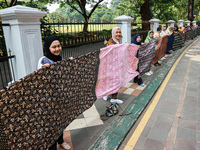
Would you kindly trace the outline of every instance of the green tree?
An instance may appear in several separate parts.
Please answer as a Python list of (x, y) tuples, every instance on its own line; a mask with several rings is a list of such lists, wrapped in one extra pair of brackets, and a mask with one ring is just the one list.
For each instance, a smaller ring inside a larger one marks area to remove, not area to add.
[[(75, 10), (82, 15), (84, 19), (84, 23), (83, 32), (87, 32), (88, 26), (88, 22), (91, 16), (95, 10), (100, 4), (101, 2), (102, 4), (103, 0), (63, 0), (65, 1), (61, 1), (61, 7), (65, 7), (67, 3), (71, 8)], [(49, 3), (60, 2), (60, 0), (41, 0), (41, 2), (44, 1), (48, 1)], [(86, 7), (86, 5), (89, 5), (91, 9), (89, 12), (87, 12)], [(80, 9), (80, 10), (76, 7), (74, 6), (78, 5)]]
[[(64, 17), (68, 19), (68, 20), (72, 19), (72, 21), (75, 17), (76, 21), (78, 18), (79, 22), (82, 20), (84, 20), (83, 16), (75, 10), (70, 7), (71, 6), (66, 5), (65, 7), (62, 7), (58, 9), (56, 9), (56, 12), (61, 12), (66, 16)], [(77, 4), (75, 7), (80, 10), (80, 9)]]
[(113, 19), (113, 11), (110, 9), (106, 7), (101, 7), (97, 8), (94, 12), (91, 17), (92, 20), (99, 20), (97, 21), (102, 20), (107, 20), (112, 21)]
[(0, 3), (0, 5), (1, 9), (9, 7), (11, 7), (17, 4), (17, 0), (1, 0)]

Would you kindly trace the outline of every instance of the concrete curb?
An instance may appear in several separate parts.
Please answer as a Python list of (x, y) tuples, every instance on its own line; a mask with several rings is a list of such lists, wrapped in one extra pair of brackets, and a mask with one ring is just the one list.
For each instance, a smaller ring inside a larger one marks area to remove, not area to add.
[(198, 37), (193, 40), (188, 42), (183, 48), (176, 51), (175, 51), (173, 55), (163, 67), (161, 70), (157, 71), (155, 75), (150, 79), (149, 83), (146, 87), (140, 94), (137, 98), (133, 99), (131, 103), (124, 110), (123, 114), (131, 113), (130, 115), (126, 116), (118, 116), (107, 128), (101, 135), (93, 144), (89, 149), (92, 150), (113, 150), (118, 148), (126, 136), (141, 114), (151, 100), (151, 99), (154, 95), (159, 87), (163, 81), (176, 60), (186, 48), (192, 44), (194, 40), (198, 38)]

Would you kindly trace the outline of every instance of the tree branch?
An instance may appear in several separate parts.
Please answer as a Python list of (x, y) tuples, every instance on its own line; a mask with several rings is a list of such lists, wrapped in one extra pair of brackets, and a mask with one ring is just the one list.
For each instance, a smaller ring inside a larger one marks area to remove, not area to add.
[(69, 0), (67, 0), (67, 3), (71, 8), (75, 10), (82, 15), (83, 15), (80, 11), (69, 2)]
[(8, 8), (8, 5), (7, 0), (5, 0), (5, 3)]
[(103, 3), (103, 0), (99, 0), (99, 1), (93, 8), (90, 12), (88, 16), (88, 18), (90, 18), (92, 14), (97, 7), (102, 1)]

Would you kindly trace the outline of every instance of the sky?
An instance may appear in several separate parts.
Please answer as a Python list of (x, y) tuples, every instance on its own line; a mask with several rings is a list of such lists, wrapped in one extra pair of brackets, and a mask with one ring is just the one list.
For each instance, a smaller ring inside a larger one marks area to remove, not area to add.
[[(55, 3), (57, 4), (50, 4), (52, 5), (47, 4), (47, 8), (49, 9), (50, 13), (53, 12), (58, 8), (59, 8), (59, 4)], [(108, 2), (108, 7), (110, 7), (110, 4), (112, 0), (105, 0), (103, 1)], [(86, 6), (87, 10), (91, 9), (90, 8)]]

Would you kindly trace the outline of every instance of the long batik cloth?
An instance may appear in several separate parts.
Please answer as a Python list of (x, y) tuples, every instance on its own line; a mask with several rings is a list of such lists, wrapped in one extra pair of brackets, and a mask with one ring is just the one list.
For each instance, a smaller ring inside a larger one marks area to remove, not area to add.
[(111, 45), (101, 49), (100, 56), (99, 54), (100, 60), (100, 64), (99, 68), (98, 79), (96, 87), (96, 92), (97, 98), (99, 98), (115, 93), (117, 93), (120, 88), (125, 86), (132, 79), (139, 74), (136, 70), (137, 70), (138, 60), (135, 56), (139, 47), (135, 45), (127, 44), (128, 43), (124, 44), (119, 44)]
[(162, 40), (160, 47), (156, 50), (155, 55), (155, 56), (152, 62), (153, 64), (160, 60), (165, 54), (166, 48), (167, 48), (167, 44), (169, 36), (168, 37), (167, 35), (163, 37)]
[(173, 49), (174, 51), (180, 49), (181, 49), (183, 44), (182, 43), (182, 39), (180, 34), (176, 33), (174, 33), (174, 38)]
[(76, 58), (73, 61), (69, 60), (64, 60), (53, 64), (48, 68), (43, 68), (30, 74), (12, 85), (6, 89), (0, 91), (0, 131), (0, 149), (18, 149), (22, 150), (35, 149), (46, 149), (54, 143), (63, 132), (66, 127), (81, 113), (92, 106), (96, 99), (95, 88), (98, 75), (99, 61), (99, 51), (98, 51)]
[(155, 39), (150, 40), (147, 44), (145, 44), (141, 45), (139, 49), (138, 50), (138, 58), (139, 60), (138, 67), (140, 75), (142, 75), (147, 72), (150, 71), (152, 63), (152, 61), (155, 56), (155, 50), (156, 42), (159, 40)]

